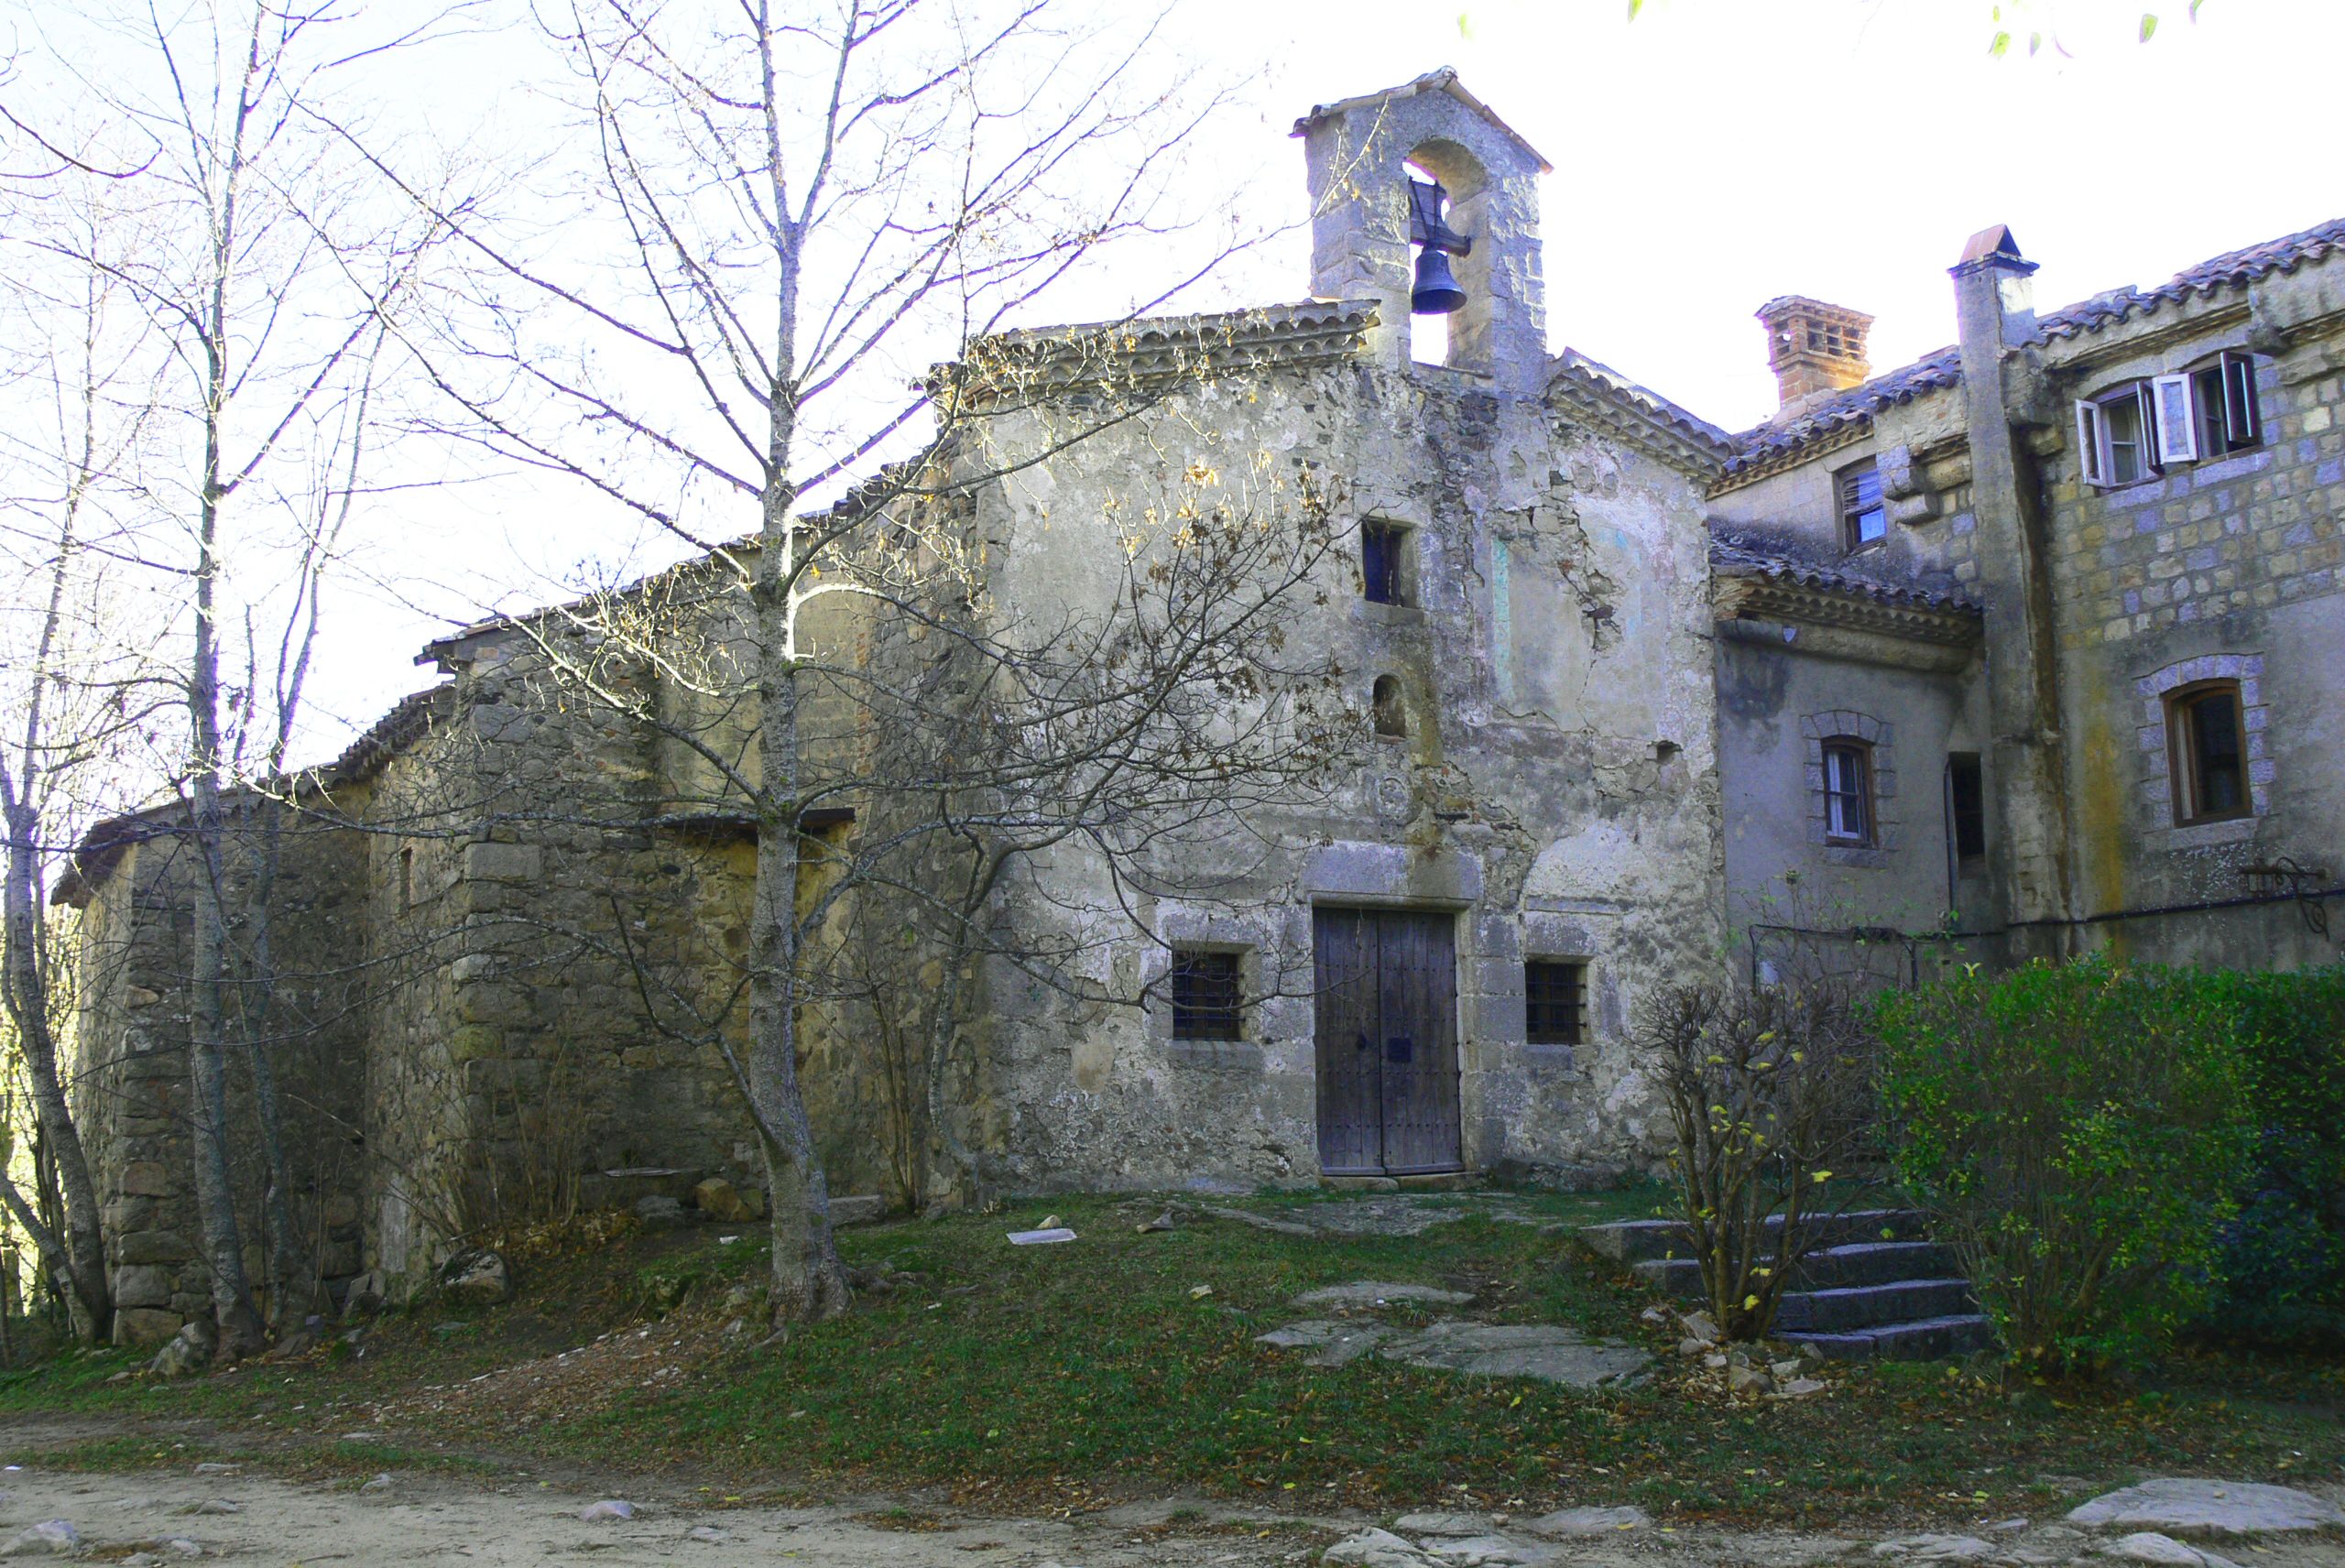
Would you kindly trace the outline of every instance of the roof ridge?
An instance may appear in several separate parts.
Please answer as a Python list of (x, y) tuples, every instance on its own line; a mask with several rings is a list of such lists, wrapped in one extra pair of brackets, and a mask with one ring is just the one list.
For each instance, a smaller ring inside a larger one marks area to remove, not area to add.
[[(2260, 279), (2274, 272), (2285, 273), (2345, 248), (2345, 217), (2339, 217), (2285, 234), (2227, 251), (2176, 272), (2168, 281), (2148, 289), (2127, 283), (2038, 316), (2036, 342), (2046, 342), (2100, 331), (2168, 303), (2180, 303), (2191, 296)], [(1739, 450), (1727, 466), (1729, 478), (1795, 452), (1815, 441), (1926, 392), (1960, 384), (1958, 351), (1951, 346), (1938, 349), (1837, 394), (1780, 425), (1762, 423), (1732, 437)]]

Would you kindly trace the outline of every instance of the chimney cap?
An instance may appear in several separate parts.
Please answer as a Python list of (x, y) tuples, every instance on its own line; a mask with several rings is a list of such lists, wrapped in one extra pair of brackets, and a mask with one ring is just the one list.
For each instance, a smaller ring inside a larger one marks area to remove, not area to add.
[(1776, 321), (1798, 317), (1869, 328), (1876, 318), (1860, 311), (1805, 296), (1781, 296), (1768, 300), (1754, 312), (1755, 318), (1772, 326)]
[(1994, 224), (1975, 234), (1966, 244), (1960, 258), (1952, 270), (1958, 273), (1977, 268), (1986, 267), (2031, 273), (2037, 269), (2037, 265), (2024, 259), (2008, 225)]

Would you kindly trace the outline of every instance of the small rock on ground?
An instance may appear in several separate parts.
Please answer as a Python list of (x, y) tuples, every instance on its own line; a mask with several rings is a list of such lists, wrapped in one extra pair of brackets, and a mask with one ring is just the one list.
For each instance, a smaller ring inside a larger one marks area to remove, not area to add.
[(1329, 1547), (1320, 1560), (1325, 1568), (1431, 1568), (1432, 1560), (1403, 1538), (1380, 1529), (1372, 1529), (1347, 1538)]
[(65, 1555), (78, 1552), (82, 1541), (78, 1530), (68, 1520), (58, 1519), (36, 1524), (21, 1531), (0, 1549), (0, 1556)]
[(727, 1539), (724, 1531), (714, 1527), (702, 1525), (695, 1527), (687, 1532), (687, 1538), (695, 1541), (709, 1543), (720, 1543)]
[(628, 1520), (636, 1518), (636, 1508), (632, 1503), (622, 1499), (602, 1499), (580, 1510), (579, 1518), (584, 1521)]
[(1642, 1508), (1632, 1507), (1587, 1507), (1559, 1510), (1530, 1522), (1526, 1528), (1538, 1534), (1563, 1539), (1596, 1536), (1649, 1527), (1652, 1521)]
[(2067, 1514), (2069, 1523), (2093, 1529), (2233, 1536), (2345, 1529), (2345, 1510), (2310, 1493), (2277, 1486), (2191, 1478), (2156, 1478), (2091, 1499)]
[(1471, 1537), (1490, 1533), (1492, 1521), (1487, 1514), (1466, 1512), (1420, 1512), (1405, 1515), (1395, 1520), (1393, 1528), (1396, 1532), (1412, 1537)]
[(1962, 1563), (1982, 1560), (1997, 1550), (1990, 1542), (1975, 1537), (1946, 1534), (1920, 1534), (1881, 1542), (1872, 1549), (1876, 1556), (1907, 1562), (1932, 1562)]
[(513, 1289), (509, 1267), (501, 1254), (490, 1248), (468, 1248), (454, 1255), (442, 1265), (440, 1275), (441, 1290), (452, 1301), (482, 1306), (498, 1305), (511, 1298)]
[(2230, 1559), (2199, 1550), (2158, 1532), (2138, 1532), (2104, 1543), (2100, 1549), (2105, 1555), (2124, 1561), (2155, 1565), (2159, 1568), (2239, 1568)]

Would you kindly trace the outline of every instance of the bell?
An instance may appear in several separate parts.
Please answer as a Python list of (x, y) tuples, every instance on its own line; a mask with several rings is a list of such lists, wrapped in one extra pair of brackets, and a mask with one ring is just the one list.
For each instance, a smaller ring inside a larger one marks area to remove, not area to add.
[(1420, 250), (1416, 261), (1411, 308), (1414, 314), (1445, 314), (1456, 311), (1466, 303), (1467, 296), (1452, 274), (1446, 252), (1428, 245)]

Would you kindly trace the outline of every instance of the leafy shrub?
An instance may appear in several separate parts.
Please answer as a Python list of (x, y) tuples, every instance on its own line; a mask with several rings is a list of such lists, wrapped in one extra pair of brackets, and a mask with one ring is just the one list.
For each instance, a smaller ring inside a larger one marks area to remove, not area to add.
[(1858, 1156), (1869, 1140), (1871, 1042), (1860, 1016), (1843, 988), (1817, 985), (1741, 993), (1702, 986), (1677, 986), (1660, 996), (1640, 1038), (1641, 1066), (1663, 1090), (1676, 1138), (1672, 1160), (1678, 1212), (1692, 1234), (1712, 1319), (1729, 1340), (1761, 1339), (1770, 1329), (1782, 1295), (1806, 1255), (1822, 1240), (1840, 1203), (1827, 1200), (1826, 1181)]
[(1958, 1258), (2014, 1360), (2048, 1372), (2088, 1372), (2152, 1355), (2213, 1298), (2223, 1226), (2234, 1217), (2255, 1144), (2250, 1054), (2241, 1043), (2224, 987), (2204, 975), (2120, 965), (2098, 957), (2057, 967), (2039, 963), (1993, 979), (1973, 972), (1880, 1002), (1882, 1100), (1898, 1176)]
[(2235, 1020), (2234, 1033), (2250, 1053), (2255, 1078), (2256, 1154), (2253, 1170), (2241, 1195), (2241, 1213), (2224, 1228), (2220, 1295), (2201, 1327), (2222, 1337), (2279, 1343), (2337, 1343), (2345, 1337), (2345, 965), (2285, 974), (2228, 973), (2209, 977)]

